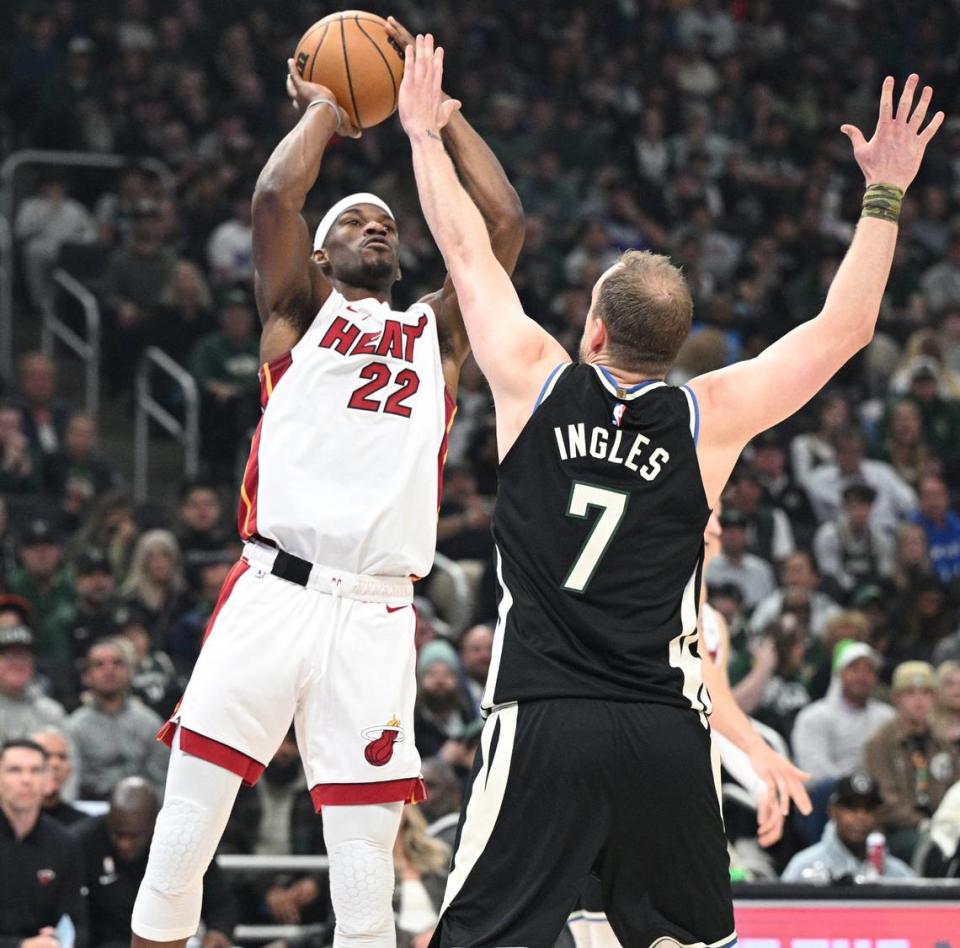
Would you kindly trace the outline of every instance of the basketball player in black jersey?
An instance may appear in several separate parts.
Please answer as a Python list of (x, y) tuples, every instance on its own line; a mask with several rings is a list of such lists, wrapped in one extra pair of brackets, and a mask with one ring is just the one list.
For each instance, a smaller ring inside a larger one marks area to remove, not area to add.
[[(926, 146), (944, 118), (940, 112), (921, 130), (933, 92), (927, 86), (913, 109), (918, 76), (909, 76), (894, 114), (892, 77), (884, 80), (877, 131), (869, 141), (853, 126), (843, 126), (867, 182), (863, 216), (821, 312), (754, 358), (673, 388), (662, 381), (690, 328), (692, 303), (681, 274), (665, 257), (629, 252), (594, 287), (576, 365), (554, 339), (524, 314), (511, 282), (492, 254), (481, 217), (458, 181), (439, 134), (446, 114), (439, 91), (442, 55), (426, 37), (409, 49), (400, 98), (400, 119), (410, 139), (421, 206), (457, 289), (473, 351), (491, 386), (496, 406), (500, 481), (494, 524), (501, 597), (494, 652), (483, 704), (488, 716), (459, 832), (435, 946), (547, 946), (553, 943), (587, 873), (599, 875), (610, 925), (626, 948), (685, 946), (728, 948), (736, 942), (724, 834), (711, 764), (706, 716), (711, 708), (695, 640), (705, 524), (744, 445), (800, 408), (871, 338), (894, 253), (901, 196), (916, 175)], [(804, 798), (798, 771), (754, 748), (750, 759), (760, 774), (775, 782), (784, 804)]]

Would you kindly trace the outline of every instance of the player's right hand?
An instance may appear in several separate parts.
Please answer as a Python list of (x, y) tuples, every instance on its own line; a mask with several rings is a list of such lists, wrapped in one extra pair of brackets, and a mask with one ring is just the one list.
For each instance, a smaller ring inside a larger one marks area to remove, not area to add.
[(333, 93), (325, 86), (303, 80), (297, 71), (294, 60), (291, 58), (287, 60), (288, 74), (286, 81), (286, 89), (294, 107), (297, 111), (303, 114), (311, 103), (319, 98), (331, 103), (335, 108), (339, 117), (336, 132), (343, 137), (360, 138), (363, 131), (353, 124), (345, 111), (339, 104)]
[(927, 145), (936, 133), (945, 118), (942, 111), (937, 112), (923, 130), (920, 130), (932, 98), (933, 90), (929, 85), (924, 87), (915, 108), (912, 101), (920, 78), (912, 73), (907, 79), (894, 115), (892, 103), (895, 82), (893, 77), (885, 77), (882, 88), (878, 121), (873, 137), (868, 142), (857, 127), (847, 124), (841, 126), (841, 131), (849, 137), (853, 146), (855, 159), (863, 172), (867, 185), (878, 184), (894, 185), (905, 192), (917, 173)]

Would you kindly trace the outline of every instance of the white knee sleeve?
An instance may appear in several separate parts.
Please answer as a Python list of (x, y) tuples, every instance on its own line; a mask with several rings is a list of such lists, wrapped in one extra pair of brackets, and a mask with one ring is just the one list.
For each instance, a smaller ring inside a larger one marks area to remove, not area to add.
[(394, 889), (393, 846), (399, 827), (403, 805), (399, 803), (357, 806), (328, 806), (323, 809), (324, 834), (330, 861), (330, 892), (336, 919), (334, 948), (395, 948), (395, 929), (392, 905)]
[(155, 941), (172, 941), (190, 937), (198, 929), (202, 898), (202, 880), (228, 820), (241, 778), (218, 766), (180, 752), (178, 741), (170, 757), (164, 803), (156, 822), (147, 866), (134, 907), (131, 925), (137, 935)]

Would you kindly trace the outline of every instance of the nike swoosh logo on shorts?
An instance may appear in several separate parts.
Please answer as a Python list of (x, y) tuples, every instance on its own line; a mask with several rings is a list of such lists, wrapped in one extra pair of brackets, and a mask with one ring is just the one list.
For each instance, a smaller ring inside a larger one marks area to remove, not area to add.
[(404, 605), (396, 607), (392, 607), (387, 604), (386, 609), (388, 613), (393, 613), (403, 609), (408, 608), (408, 605)]

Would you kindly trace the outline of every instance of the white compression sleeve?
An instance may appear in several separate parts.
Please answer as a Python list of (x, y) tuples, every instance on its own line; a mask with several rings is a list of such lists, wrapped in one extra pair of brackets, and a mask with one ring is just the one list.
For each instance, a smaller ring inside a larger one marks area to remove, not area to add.
[(394, 889), (393, 847), (401, 821), (403, 803), (395, 803), (348, 806), (324, 806), (323, 811), (323, 831), (330, 863), (329, 871), (331, 898), (336, 918), (334, 948), (395, 948), (396, 938), (392, 904)]

